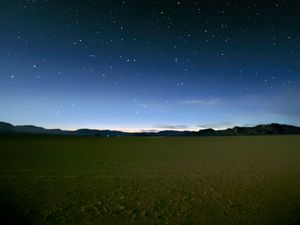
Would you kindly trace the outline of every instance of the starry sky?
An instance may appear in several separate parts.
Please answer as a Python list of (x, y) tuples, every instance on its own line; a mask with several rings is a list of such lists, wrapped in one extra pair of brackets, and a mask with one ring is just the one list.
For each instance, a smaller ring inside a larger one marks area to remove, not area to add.
[(16, 124), (30, 124), (52, 128), (74, 129), (81, 128), (114, 129), (130, 131), (175, 129), (180, 130), (197, 130), (209, 127), (220, 129), (236, 126), (249, 126), (271, 122), (300, 125), (300, 18), (299, 3), (295, 0), (210, 1), (182, 0), (160, 0), (152, 1), (130, 0), (2, 0), (0, 4), (0, 120)]

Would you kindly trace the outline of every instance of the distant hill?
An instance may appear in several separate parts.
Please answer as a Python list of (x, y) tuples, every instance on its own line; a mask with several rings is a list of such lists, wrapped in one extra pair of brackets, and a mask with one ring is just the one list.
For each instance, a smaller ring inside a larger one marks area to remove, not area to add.
[(273, 123), (272, 124), (264, 125), (260, 125), (253, 127), (238, 127), (238, 126), (224, 130), (220, 130), (216, 131), (217, 130), (209, 129), (201, 130), (198, 132), (199, 136), (225, 136), (254, 135), (279, 135), (296, 134), (300, 134), (300, 127), (293, 126), (289, 125), (284, 125)]
[(14, 126), (8, 123), (2, 122), (0, 122), (0, 134), (29, 134), (50, 135), (55, 135), (76, 136), (128, 136), (131, 134), (129, 133), (119, 131), (103, 130), (81, 129), (74, 131), (67, 131), (59, 129), (46, 129), (42, 127), (39, 127), (31, 125), (18, 126)]
[(37, 135), (52, 135), (75, 136), (93, 136), (106, 137), (141, 136), (158, 136), (166, 137), (191, 136), (231, 136), (266, 135), (281, 135), (296, 134), (300, 134), (300, 127), (295, 126), (278, 124), (274, 123), (265, 125), (260, 125), (253, 127), (238, 127), (238, 126), (224, 130), (205, 129), (197, 131), (180, 131), (168, 130), (157, 132), (142, 132), (132, 133), (119, 131), (107, 130), (103, 130), (81, 129), (74, 131), (67, 131), (59, 129), (46, 129), (42, 127), (32, 126), (34, 125), (14, 126), (11, 124), (3, 122), (0, 122), (0, 135), (22, 135), (26, 134)]

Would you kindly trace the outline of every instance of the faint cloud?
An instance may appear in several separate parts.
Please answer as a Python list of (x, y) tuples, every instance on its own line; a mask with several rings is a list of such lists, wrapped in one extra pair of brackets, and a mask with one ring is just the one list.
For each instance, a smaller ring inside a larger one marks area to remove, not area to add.
[(154, 128), (161, 129), (187, 129), (190, 127), (186, 125), (168, 125), (162, 124), (160, 125), (155, 125)]
[(239, 104), (245, 107), (252, 108), (273, 114), (275, 114), (290, 117), (295, 117), (299, 118), (300, 116), (300, 90), (291, 89), (290, 90), (286, 90), (282, 91), (276, 95), (270, 96), (264, 96), (256, 95), (248, 96), (243, 99), (239, 100)]
[(211, 128), (214, 129), (225, 129), (236, 126), (232, 123), (228, 122), (221, 122), (219, 123), (214, 123), (206, 124), (198, 125), (197, 127), (205, 129)]
[(148, 108), (152, 106), (151, 104), (135, 104), (136, 106), (144, 109)]
[(145, 133), (155, 133), (160, 132), (158, 130), (154, 129), (141, 129), (140, 132)]
[(204, 105), (202, 106), (216, 105), (221, 103), (221, 99), (198, 99), (194, 100), (186, 100), (181, 102), (182, 104), (193, 105)]

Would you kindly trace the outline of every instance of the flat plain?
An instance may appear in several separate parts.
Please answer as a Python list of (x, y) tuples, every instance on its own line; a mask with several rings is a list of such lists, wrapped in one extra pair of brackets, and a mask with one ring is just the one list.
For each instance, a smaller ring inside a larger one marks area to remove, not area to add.
[(295, 225), (300, 223), (300, 136), (289, 136), (211, 137), (150, 138), (145, 137), (125, 138), (77, 137), (27, 136), (0, 136), (0, 224), (93, 224), (97, 225), (148, 224), (170, 224), (174, 225), (203, 224), (220, 224)]

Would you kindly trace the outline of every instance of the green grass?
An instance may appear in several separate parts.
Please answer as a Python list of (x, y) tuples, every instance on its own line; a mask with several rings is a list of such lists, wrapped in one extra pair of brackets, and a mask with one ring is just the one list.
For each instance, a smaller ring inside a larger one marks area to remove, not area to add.
[(221, 137), (193, 138), (94, 138), (72, 137), (0, 137), (0, 220), (10, 220), (11, 224), (95, 224), (100, 225), (119, 224), (169, 224), (173, 225), (204, 224), (232, 224), (243, 225), (250, 224), (267, 225), (271, 224), (292, 225), (300, 223), (300, 136)]

